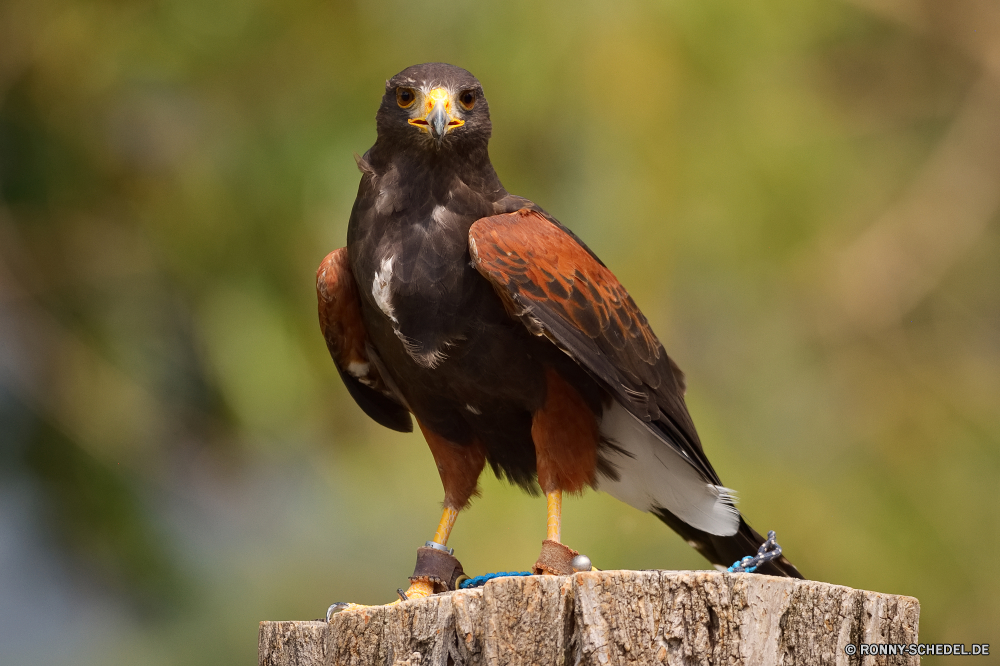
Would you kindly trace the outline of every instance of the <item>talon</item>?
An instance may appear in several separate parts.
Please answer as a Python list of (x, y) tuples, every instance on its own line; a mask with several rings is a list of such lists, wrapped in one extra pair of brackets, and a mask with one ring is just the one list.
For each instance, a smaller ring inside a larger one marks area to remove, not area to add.
[(338, 613), (352, 606), (356, 606), (358, 605), (345, 602), (337, 602), (331, 605), (330, 605), (326, 613), (326, 620), (329, 624), (333, 615)]
[(397, 594), (399, 595), (400, 601), (407, 601), (408, 599), (407, 594), (401, 589), (403, 588), (397, 588)]

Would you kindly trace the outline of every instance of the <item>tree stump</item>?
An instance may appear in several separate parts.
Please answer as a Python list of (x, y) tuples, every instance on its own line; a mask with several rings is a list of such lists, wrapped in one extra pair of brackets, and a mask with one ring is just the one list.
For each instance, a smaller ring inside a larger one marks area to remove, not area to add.
[(919, 603), (915, 598), (857, 590), (836, 585), (751, 574), (660, 571), (602, 571), (560, 576), (507, 577), (491, 580), (483, 588), (444, 593), (429, 598), (335, 615), (331, 622), (260, 622), (258, 663), (262, 666), (390, 665), (394, 666), (534, 664), (792, 665), (919, 664), (918, 656), (849, 656), (845, 650), (849, 644), (909, 644), (918, 642)]

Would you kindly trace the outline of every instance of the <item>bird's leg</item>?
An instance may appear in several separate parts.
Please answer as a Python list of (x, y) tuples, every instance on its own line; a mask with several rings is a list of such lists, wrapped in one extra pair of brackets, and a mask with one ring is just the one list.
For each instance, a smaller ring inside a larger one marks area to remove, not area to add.
[(547, 507), (547, 534), (546, 539), (558, 543), (560, 542), (561, 534), (561, 515), (562, 491), (557, 489), (546, 493)]
[(564, 575), (577, 571), (574, 559), (579, 553), (561, 544), (561, 508), (563, 491), (579, 492), (594, 482), (597, 462), (597, 449), (600, 438), (599, 428), (595, 415), (575, 388), (559, 375), (557, 371), (550, 367), (546, 371), (546, 398), (542, 406), (532, 414), (531, 436), (535, 447), (537, 478), (547, 500), (547, 530), (541, 553), (534, 567), (534, 572)]
[(433, 538), (433, 542), (442, 546), (446, 546), (452, 530), (458, 515), (459, 511), (449, 506), (445, 506), (438, 526)]
[(557, 488), (545, 490), (547, 509), (546, 538), (542, 545), (542, 551), (533, 568), (535, 574), (564, 575), (571, 573), (576, 570), (574, 566), (575, 560), (579, 553), (561, 543), (561, 518), (562, 490)]
[(541, 553), (533, 568), (535, 574), (564, 575), (576, 572), (596, 570), (592, 566), (589, 558), (570, 548), (561, 543), (561, 517), (562, 489), (546, 491), (547, 511), (547, 522), (546, 539), (543, 543)]
[[(426, 597), (444, 589), (448, 589), (464, 575), (460, 564), (447, 547), (447, 543), (459, 512), (478, 491), (478, 478), (484, 467), (486, 458), (486, 448), (477, 440), (464, 444), (456, 444), (439, 435), (418, 418), (417, 422), (429, 446), (439, 472), (445, 492), (444, 509), (434, 537), (417, 551), (417, 562), (409, 587), (405, 592), (399, 590), (401, 598), (390, 605), (406, 600)], [(328, 614), (342, 610), (351, 610), (366, 607), (358, 604), (334, 604)]]
[[(439, 524), (431, 541), (424, 546), (451, 553), (446, 547), (449, 537), (458, 515), (458, 510), (446, 505), (443, 511)], [(434, 585), (431, 581), (422, 579), (412, 581), (404, 595), (407, 600), (429, 596), (434, 593)]]
[[(458, 515), (458, 510), (446, 505), (432, 540), (427, 542), (424, 548), (430, 548), (439, 551), (443, 551), (450, 556), (450, 551), (445, 547)], [(401, 598), (384, 605), (391, 606), (398, 604), (402, 601), (407, 600), (423, 598), (434, 594), (434, 583), (426, 578), (419, 578), (411, 581), (410, 587), (406, 591), (398, 590)], [(331, 605), (327, 613), (328, 622), (333, 613), (372, 607), (367, 605), (341, 602)]]

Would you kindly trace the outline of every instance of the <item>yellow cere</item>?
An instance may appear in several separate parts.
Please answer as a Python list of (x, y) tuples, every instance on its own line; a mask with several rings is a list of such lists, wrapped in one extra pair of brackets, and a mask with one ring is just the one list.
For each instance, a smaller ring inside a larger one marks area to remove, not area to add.
[(448, 111), (450, 107), (450, 97), (446, 89), (440, 87), (432, 90), (428, 93), (427, 97), (426, 108), (428, 114), (437, 103), (444, 102), (446, 111)]

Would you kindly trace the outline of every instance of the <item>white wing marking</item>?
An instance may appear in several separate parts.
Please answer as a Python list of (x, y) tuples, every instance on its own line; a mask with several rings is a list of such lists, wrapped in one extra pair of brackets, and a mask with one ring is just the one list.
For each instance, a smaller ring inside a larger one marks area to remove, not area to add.
[(392, 268), (395, 257), (396, 256), (392, 255), (382, 260), (380, 268), (375, 274), (372, 286), (372, 295), (379, 309), (393, 322), (398, 324), (398, 321), (394, 315), (394, 310), (391, 303), (391, 289), (390, 285), (392, 276)]

